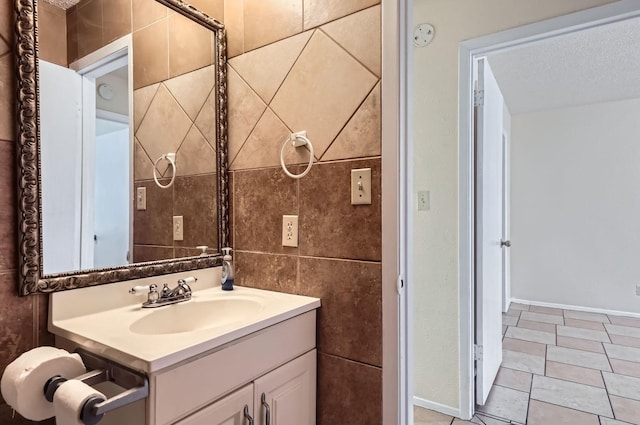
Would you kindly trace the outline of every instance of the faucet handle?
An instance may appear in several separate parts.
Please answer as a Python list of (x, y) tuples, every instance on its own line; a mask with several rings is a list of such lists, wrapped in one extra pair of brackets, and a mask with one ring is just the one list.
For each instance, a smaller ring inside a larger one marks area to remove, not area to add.
[(180, 279), (178, 280), (178, 284), (189, 285), (191, 285), (197, 282), (198, 279), (194, 277), (191, 276), (184, 279)]
[(157, 286), (156, 284), (152, 284), (149, 286), (148, 301), (149, 302), (154, 302), (158, 300), (159, 298), (159, 294), (157, 290)]
[(150, 290), (150, 286), (148, 285), (138, 285), (140, 286), (135, 286), (130, 289), (129, 292), (130, 294), (134, 295), (138, 295), (146, 292)]

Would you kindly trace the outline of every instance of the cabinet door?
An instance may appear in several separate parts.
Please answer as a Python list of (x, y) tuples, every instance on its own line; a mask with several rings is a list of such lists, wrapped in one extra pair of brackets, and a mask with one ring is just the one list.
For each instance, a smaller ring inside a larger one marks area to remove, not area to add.
[(253, 389), (253, 384), (250, 384), (237, 391), (206, 407), (190, 416), (176, 423), (176, 425), (253, 425), (253, 419), (249, 419), (245, 414), (245, 407), (249, 416), (253, 418), (253, 402), (254, 398)]
[[(316, 349), (307, 353), (254, 381), (256, 425), (315, 425), (316, 421)], [(269, 420), (267, 423), (267, 414), (269, 414)]]

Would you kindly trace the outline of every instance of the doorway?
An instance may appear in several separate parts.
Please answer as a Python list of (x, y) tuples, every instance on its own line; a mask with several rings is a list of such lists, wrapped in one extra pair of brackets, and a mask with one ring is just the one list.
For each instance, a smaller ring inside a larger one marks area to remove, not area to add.
[(40, 108), (46, 111), (41, 122), (41, 155), (43, 179), (42, 205), (44, 241), (43, 250), (47, 259), (43, 265), (45, 273), (49, 274), (72, 270), (112, 267), (128, 263), (132, 244), (131, 224), (133, 215), (132, 195), (133, 133), (130, 123), (133, 115), (132, 64), (132, 38), (125, 36), (65, 67), (40, 60)]
[[(462, 405), (460, 410), (469, 412), (467, 418), (474, 413), (476, 404), (484, 404), (497, 370), (495, 362), (499, 357), (491, 357), (492, 364), (488, 371), (483, 370), (482, 357), (477, 354), (477, 343), (488, 340), (496, 342), (491, 349), (494, 353), (497, 346), (501, 349), (501, 336), (496, 339), (495, 327), (486, 329), (481, 325), (487, 322), (500, 326), (503, 318), (491, 307), (488, 317), (483, 310), (487, 305), (484, 296), (485, 287), (483, 265), (485, 250), (492, 248), (481, 244), (483, 225), (483, 204), (477, 200), (482, 200), (483, 182), (482, 163), (477, 161), (480, 150), (473, 137), (474, 122), (473, 63), (482, 64), (485, 57), (511, 51), (525, 46), (542, 43), (560, 35), (577, 34), (581, 31), (595, 30), (606, 25), (622, 24), (638, 17), (640, 13), (632, 7), (622, 10), (618, 7), (602, 7), (597, 10), (570, 15), (465, 42), (460, 47), (460, 68), (461, 78), (460, 101), (460, 248), (462, 253), (460, 267), (461, 287), (461, 355), (466, 365), (462, 364), (461, 400), (467, 403)], [(508, 156), (494, 152), (492, 166), (484, 167), (494, 171), (493, 181), (500, 181), (500, 186), (496, 186), (490, 191), (495, 194), (508, 192), (509, 180), (502, 178), (496, 170), (509, 170)], [(493, 199), (494, 206), (501, 204), (499, 221), (496, 213), (492, 215), (500, 226), (501, 242), (494, 235), (493, 246), (508, 244), (508, 217), (509, 203)], [(503, 248), (499, 262), (497, 253), (493, 264), (494, 282), (498, 271), (501, 275), (500, 282), (509, 276), (509, 263)], [(509, 285), (499, 285), (491, 289), (492, 297), (502, 301), (501, 310), (505, 310), (512, 296), (507, 293)], [(505, 132), (496, 132), (492, 136), (500, 150), (510, 150)], [(553, 309), (549, 303), (539, 302), (536, 311), (527, 312), (530, 316), (551, 313)], [(574, 305), (566, 303), (559, 306), (561, 311), (564, 306), (569, 312)], [(588, 315), (605, 313), (584, 313), (584, 317), (600, 317)], [(620, 313), (614, 307), (608, 313)], [(580, 313), (569, 313), (570, 316), (580, 316)], [(522, 310), (529, 310), (528, 306), (521, 305)], [(607, 322), (617, 320), (606, 317)], [(476, 291), (475, 283), (481, 285)], [(478, 122), (483, 118), (478, 114)], [(516, 247), (519, 241), (513, 240)], [(581, 320), (574, 317), (569, 320)]]

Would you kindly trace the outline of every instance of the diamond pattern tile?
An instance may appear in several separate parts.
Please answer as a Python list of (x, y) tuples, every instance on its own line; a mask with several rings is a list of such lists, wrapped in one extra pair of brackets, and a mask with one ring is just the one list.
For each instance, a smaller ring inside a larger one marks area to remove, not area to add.
[(193, 121), (197, 116), (214, 86), (215, 80), (215, 66), (209, 66), (171, 79), (165, 82), (166, 86), (180, 105)]
[(373, 5), (380, 3), (380, 0), (352, 0), (348, 1), (340, 0), (304, 0), (304, 28), (305, 30), (345, 16)]
[[(241, 169), (277, 166), (280, 164), (280, 151), (283, 141), (289, 136), (290, 132), (278, 117), (268, 108), (259, 121), (240, 152), (235, 159), (231, 166), (232, 169)], [(300, 156), (299, 160), (293, 162), (303, 162), (309, 160), (305, 149), (304, 158)], [(303, 155), (300, 149), (289, 149), (288, 152)], [(285, 157), (285, 163), (292, 164), (291, 157)]]
[(360, 105), (377, 81), (377, 77), (370, 72), (343, 49), (322, 32), (315, 32), (273, 100), (270, 106), (289, 128), (295, 131), (306, 130), (313, 144), (318, 157), (322, 156), (327, 148)]
[(9, 44), (0, 36), (0, 56), (4, 55), (5, 53), (9, 52), (10, 48)]
[(229, 107), (228, 124), (228, 147), (229, 163), (233, 162), (256, 125), (263, 114), (267, 106), (236, 72), (233, 68), (229, 67), (228, 74), (228, 103)]
[[(328, 35), (363, 64), (372, 72), (379, 77), (381, 76), (381, 6), (377, 5), (329, 23), (321, 27)], [(358, 28), (358, 31), (354, 31), (353, 28)]]
[(169, 152), (176, 152), (190, 128), (192, 122), (164, 85), (161, 84), (136, 134), (137, 138), (153, 162), (162, 155)]
[(192, 125), (177, 153), (177, 162), (180, 166), (178, 167), (177, 174), (179, 176), (216, 173), (216, 156), (214, 148), (209, 144), (194, 124)]
[(216, 137), (216, 128), (215, 124), (216, 108), (216, 94), (213, 90), (207, 98), (198, 115), (195, 121), (197, 127), (211, 145), (215, 145)]
[(249, 52), (243, 55), (230, 59), (229, 64), (260, 97), (264, 102), (269, 103), (282, 83), (312, 35), (312, 31), (308, 31)]
[(160, 85), (159, 83), (142, 88), (138, 89), (134, 91), (134, 131), (138, 132), (137, 131), (144, 117), (145, 116), (152, 101), (157, 92)]
[[(381, 154), (381, 86), (379, 82), (332, 144), (321, 159), (325, 161), (331, 160), (377, 156)], [(516, 323), (518, 318), (513, 318)]]

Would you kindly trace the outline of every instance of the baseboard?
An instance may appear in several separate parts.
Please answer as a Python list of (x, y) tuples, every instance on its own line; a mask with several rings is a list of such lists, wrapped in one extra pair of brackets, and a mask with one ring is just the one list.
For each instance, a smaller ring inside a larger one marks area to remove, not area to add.
[(427, 400), (414, 396), (413, 400), (413, 404), (420, 407), (436, 411), (453, 417), (460, 418), (460, 413), (461, 413), (459, 408), (455, 408)]
[(640, 318), (640, 313), (620, 311), (603, 309), (579, 306), (534, 301), (524, 300), (515, 298), (511, 298), (511, 302), (535, 306), (556, 308), (596, 313), (607, 314)]

